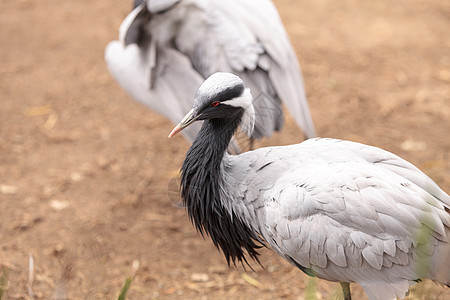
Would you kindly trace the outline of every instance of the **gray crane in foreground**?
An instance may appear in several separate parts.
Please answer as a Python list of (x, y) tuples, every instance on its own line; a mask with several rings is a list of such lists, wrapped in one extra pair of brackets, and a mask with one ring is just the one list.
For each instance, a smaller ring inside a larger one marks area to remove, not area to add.
[[(301, 72), (295, 54), (276, 9), (270, 0), (207, 0), (155, 0), (149, 1), (137, 0), (134, 9), (124, 20), (119, 29), (119, 40), (110, 42), (105, 51), (105, 59), (111, 74), (122, 87), (135, 99), (168, 118), (175, 124), (182, 118), (191, 105), (191, 98), (206, 77), (218, 71), (234, 72), (242, 77), (251, 88), (255, 100), (256, 120), (251, 140), (271, 136), (274, 131), (280, 130), (283, 124), (282, 102), (308, 139), (316, 135), (305, 94)], [(200, 128), (200, 124), (196, 124), (183, 132), (186, 138), (192, 142)]]
[(257, 261), (259, 244), (268, 245), (282, 257), (309, 275), (332, 281), (341, 282), (346, 300), (351, 298), (349, 283), (358, 282), (371, 300), (403, 298), (411, 286), (423, 278), (429, 278), (442, 284), (450, 285), (450, 197), (431, 179), (410, 163), (387, 151), (355, 142), (323, 138), (311, 139), (295, 145), (262, 148), (237, 155), (229, 155), (226, 150), (231, 137), (239, 125), (250, 134), (254, 124), (254, 112), (251, 93), (239, 77), (228, 73), (216, 73), (207, 79), (198, 90), (191, 110), (169, 135), (171, 137), (198, 120), (204, 120), (203, 126), (188, 152), (181, 169), (181, 195), (191, 220), (200, 233), (210, 236), (215, 245), (222, 250), (228, 262), (246, 262), (245, 253)]

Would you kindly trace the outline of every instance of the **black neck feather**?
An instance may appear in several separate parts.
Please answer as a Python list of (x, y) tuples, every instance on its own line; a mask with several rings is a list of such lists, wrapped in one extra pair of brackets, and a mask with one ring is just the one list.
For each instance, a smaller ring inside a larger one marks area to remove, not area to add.
[(230, 141), (240, 122), (243, 112), (230, 119), (214, 119), (206, 120), (193, 144), (187, 154), (181, 170), (181, 195), (189, 216), (196, 229), (203, 235), (209, 235), (216, 247), (221, 249), (229, 263), (235, 261), (248, 263), (245, 257), (245, 251), (253, 259), (259, 262), (257, 249), (261, 247), (257, 242), (259, 240), (256, 234), (233, 213), (231, 213), (223, 206), (222, 201), (230, 201), (226, 199), (221, 199), (222, 195), (219, 190), (224, 188), (223, 176), (221, 169), (221, 163)]

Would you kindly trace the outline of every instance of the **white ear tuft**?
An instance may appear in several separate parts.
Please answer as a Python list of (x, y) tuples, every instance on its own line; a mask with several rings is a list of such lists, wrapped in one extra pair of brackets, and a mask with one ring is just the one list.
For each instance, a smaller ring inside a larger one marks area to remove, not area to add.
[(242, 118), (241, 125), (242, 130), (250, 137), (253, 131), (255, 122), (255, 111), (252, 103), (253, 97), (251, 93), (249, 88), (245, 88), (245, 89), (241, 96), (234, 98), (230, 100), (224, 101), (221, 103), (237, 107), (242, 107), (244, 110), (244, 114)]

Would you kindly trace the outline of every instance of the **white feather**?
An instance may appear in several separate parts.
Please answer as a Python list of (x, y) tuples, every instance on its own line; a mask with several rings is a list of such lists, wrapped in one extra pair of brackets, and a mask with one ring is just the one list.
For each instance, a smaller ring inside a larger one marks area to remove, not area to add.
[[(120, 50), (110, 46), (106, 47), (105, 56), (110, 72), (122, 87), (135, 99), (167, 117), (176, 124), (180, 120), (178, 112), (171, 112), (191, 105), (195, 91), (206, 77), (219, 71), (236, 73), (245, 79), (255, 99), (255, 112), (248, 114), (245, 130), (249, 131), (254, 128), (252, 137), (257, 138), (268, 136), (282, 127), (282, 102), (284, 103), (297, 123), (304, 131), (306, 137), (315, 137), (315, 132), (306, 98), (301, 74), (295, 54), (275, 7), (270, 0), (207, 0), (159, 0), (146, 1), (134, 9), (124, 20), (120, 27), (119, 34)], [(177, 65), (177, 61), (163, 59), (174, 55), (171, 50), (190, 63)], [(191, 142), (200, 126), (196, 126), (187, 131), (182, 131)], [(139, 44), (130, 44), (125, 47), (126, 36), (139, 36)], [(185, 76), (185, 80), (179, 80), (174, 72), (166, 72), (167, 68)], [(161, 98), (169, 98), (171, 108), (166, 109)], [(146, 62), (125, 64), (123, 55), (129, 61), (142, 61), (145, 57)], [(128, 47), (137, 47), (139, 51), (128, 51)], [(162, 87), (157, 85), (163, 83)]]
[[(443, 262), (448, 262), (450, 249), (449, 208), (449, 196), (432, 182), (430, 178), (415, 167), (398, 157), (381, 149), (351, 142), (329, 139), (311, 139), (297, 145), (263, 148), (236, 156), (227, 156), (227, 169), (230, 187), (230, 199), (237, 199), (233, 193), (240, 194), (239, 201), (233, 200), (231, 209), (238, 215), (247, 209), (246, 204), (250, 203), (260, 217), (249, 221), (253, 229), (259, 234), (282, 256), (289, 260), (293, 259), (304, 268), (311, 268), (318, 277), (335, 281), (360, 283), (371, 300), (403, 298), (408, 290), (410, 282), (423, 276), (444, 283), (450, 282), (450, 271), (442, 269)], [(420, 276), (417, 272), (417, 260), (424, 258), (428, 261), (428, 268)]]

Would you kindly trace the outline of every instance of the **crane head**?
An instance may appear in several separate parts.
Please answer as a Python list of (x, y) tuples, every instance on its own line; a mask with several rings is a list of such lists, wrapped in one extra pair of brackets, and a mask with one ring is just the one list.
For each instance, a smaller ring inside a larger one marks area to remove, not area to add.
[(238, 113), (244, 111), (241, 125), (246, 132), (250, 135), (254, 125), (255, 114), (252, 102), (253, 98), (249, 89), (245, 87), (243, 81), (236, 75), (229, 73), (218, 72), (213, 74), (205, 80), (198, 90), (195, 97), (192, 109), (186, 115), (178, 125), (169, 133), (169, 138), (173, 136), (197, 120), (220, 119), (225, 119), (233, 117)]

